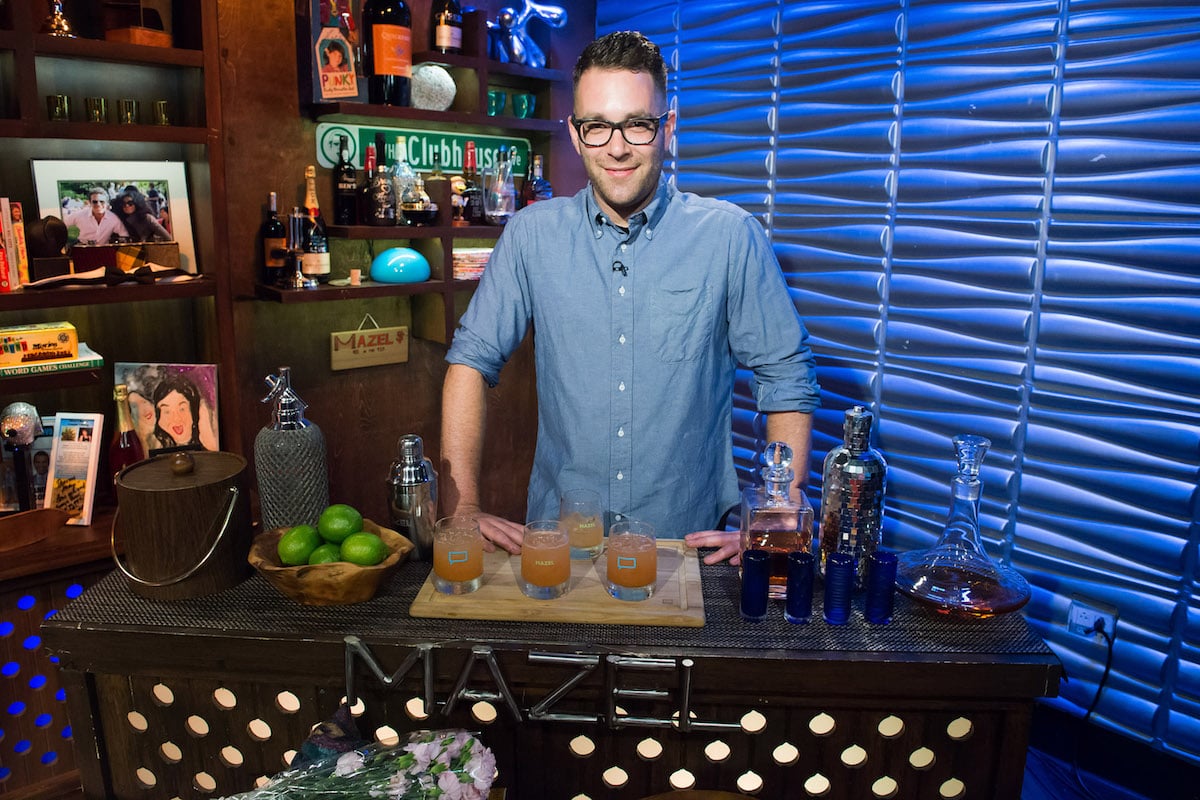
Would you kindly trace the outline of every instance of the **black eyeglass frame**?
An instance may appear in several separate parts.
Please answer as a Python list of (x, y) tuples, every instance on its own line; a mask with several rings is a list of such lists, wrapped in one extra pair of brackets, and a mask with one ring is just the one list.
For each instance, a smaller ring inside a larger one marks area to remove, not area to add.
[[(671, 112), (669, 110), (656, 117), (636, 117), (620, 122), (612, 122), (607, 120), (591, 118), (580, 119), (571, 114), (569, 120), (576, 132), (579, 142), (584, 146), (590, 148), (597, 148), (606, 146), (610, 143), (614, 131), (619, 129), (625, 142), (631, 146), (645, 146), (651, 144), (656, 140), (662, 125)], [(627, 125), (634, 123), (654, 122), (654, 133), (648, 141), (637, 143), (630, 141), (625, 131)], [(606, 126), (608, 130), (608, 136), (603, 142), (594, 144), (587, 142), (581, 129), (583, 125), (588, 123), (600, 123)]]

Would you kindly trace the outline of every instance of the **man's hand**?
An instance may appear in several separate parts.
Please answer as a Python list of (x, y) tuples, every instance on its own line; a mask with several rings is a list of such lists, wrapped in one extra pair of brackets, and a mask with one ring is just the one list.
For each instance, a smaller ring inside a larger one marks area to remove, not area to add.
[(480, 512), (475, 515), (485, 539), (485, 549), (489, 552), (494, 551), (497, 545), (512, 554), (520, 554), (523, 540), (524, 526), (497, 516)]
[(718, 547), (717, 551), (705, 556), (704, 563), (710, 565), (728, 559), (731, 565), (740, 565), (739, 553), (740, 531), (724, 531), (710, 530), (690, 533), (685, 536), (684, 540), (687, 545), (694, 548), (707, 547)]

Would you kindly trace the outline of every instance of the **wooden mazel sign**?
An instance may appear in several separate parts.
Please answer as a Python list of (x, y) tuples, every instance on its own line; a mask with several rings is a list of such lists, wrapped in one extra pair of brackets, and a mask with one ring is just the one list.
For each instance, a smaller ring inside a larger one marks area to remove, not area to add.
[[(330, 333), (330, 345), (331, 369), (335, 371), (363, 367), (407, 362), (409, 355), (408, 327), (404, 326), (380, 327), (371, 315), (367, 313), (357, 330)], [(368, 321), (375, 327), (364, 327)]]

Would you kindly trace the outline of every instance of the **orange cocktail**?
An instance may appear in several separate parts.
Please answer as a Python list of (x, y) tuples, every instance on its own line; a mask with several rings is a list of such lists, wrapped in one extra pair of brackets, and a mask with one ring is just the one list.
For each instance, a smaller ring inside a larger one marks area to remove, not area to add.
[(567, 533), (556, 520), (541, 520), (528, 523), (525, 527), (521, 556), (521, 579), (520, 584), (523, 594), (536, 599), (553, 599), (565, 593), (569, 585), (571, 576), (570, 549)]
[(607, 542), (606, 588), (613, 597), (623, 600), (643, 600), (653, 595), (657, 573), (657, 549), (654, 530), (648, 523), (626, 519), (614, 523)]
[(586, 489), (575, 489), (564, 492), (560, 501), (560, 521), (568, 534), (572, 559), (594, 559), (601, 551), (603, 546), (604, 526), (600, 496), (597, 492)]
[(439, 592), (451, 594), (462, 594), (475, 591), (482, 585), (483, 563), (483, 538), (476, 520), (471, 517), (449, 517), (437, 521), (434, 532), (433, 565), (433, 584)]

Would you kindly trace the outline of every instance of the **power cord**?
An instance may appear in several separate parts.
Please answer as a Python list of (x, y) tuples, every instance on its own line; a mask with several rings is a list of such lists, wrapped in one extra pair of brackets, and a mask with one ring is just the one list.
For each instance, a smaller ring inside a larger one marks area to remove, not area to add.
[(1103, 637), (1106, 643), (1106, 657), (1103, 672), (1094, 696), (1083, 718), (1079, 732), (1075, 739), (1075, 743), (1071, 766), (1075, 782), (1086, 797), (1098, 800), (1097, 796), (1085, 785), (1079, 770), (1079, 757), (1081, 741), (1088, 730), (1089, 721), (1098, 704), (1112, 667), (1115, 633), (1110, 635), (1105, 629), (1105, 618), (1096, 618), (1090, 633), (1098, 633)]

